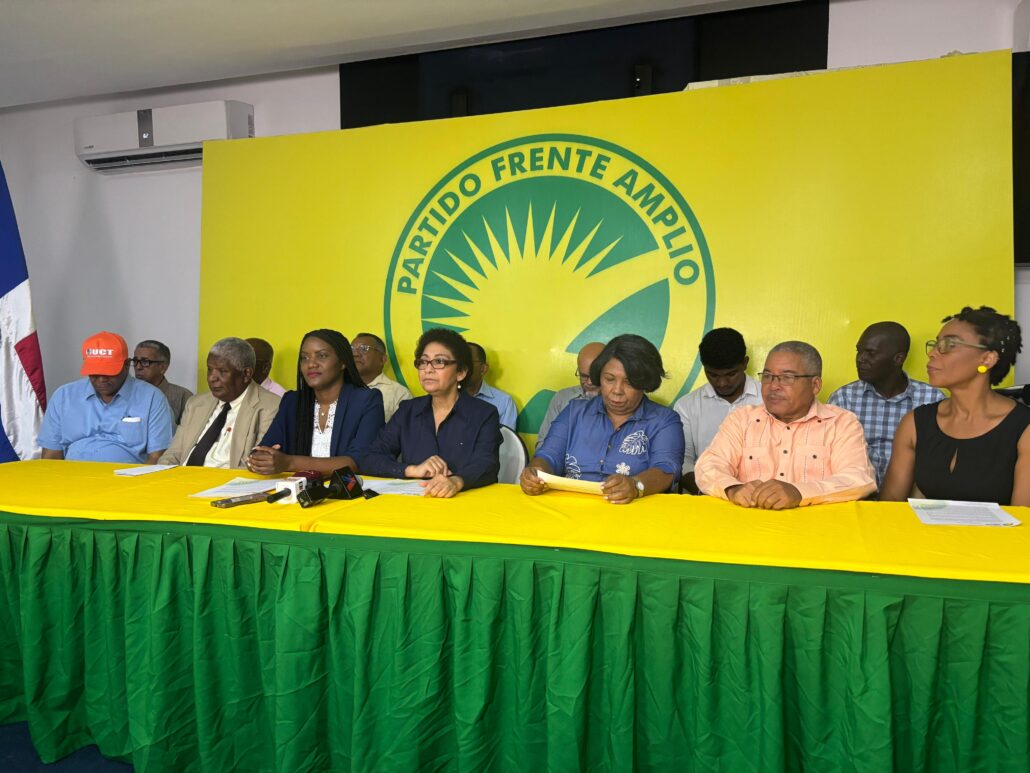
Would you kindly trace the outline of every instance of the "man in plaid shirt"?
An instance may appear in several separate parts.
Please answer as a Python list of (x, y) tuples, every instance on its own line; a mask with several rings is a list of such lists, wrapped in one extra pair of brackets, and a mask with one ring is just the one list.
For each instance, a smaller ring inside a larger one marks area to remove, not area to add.
[(863, 333), (856, 346), (856, 366), (859, 379), (840, 388), (831, 394), (828, 403), (854, 412), (862, 425), (867, 444), (870, 461), (875, 469), (878, 487), (882, 485), (891, 455), (893, 439), (897, 427), (904, 415), (918, 406), (939, 401), (945, 398), (944, 393), (926, 383), (911, 378), (902, 370), (910, 345), (910, 336), (903, 326), (895, 322), (880, 322), (869, 326)]

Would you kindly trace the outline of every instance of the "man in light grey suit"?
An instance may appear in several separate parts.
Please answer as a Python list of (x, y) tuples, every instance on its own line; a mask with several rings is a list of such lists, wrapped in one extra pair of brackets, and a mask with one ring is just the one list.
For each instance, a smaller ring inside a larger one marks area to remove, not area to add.
[(160, 458), (158, 463), (223, 468), (244, 468), (247, 456), (263, 437), (278, 411), (280, 398), (252, 382), (256, 358), (252, 345), (239, 338), (223, 338), (213, 345), (207, 358), (207, 381), (210, 392), (195, 395), (187, 402), (180, 425), (170, 446)]

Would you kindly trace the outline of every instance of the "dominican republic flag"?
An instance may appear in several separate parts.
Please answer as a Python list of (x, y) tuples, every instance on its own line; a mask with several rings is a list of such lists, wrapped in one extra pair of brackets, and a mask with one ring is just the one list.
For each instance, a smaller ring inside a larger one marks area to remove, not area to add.
[(16, 222), (13, 206), (3, 169), (0, 164), (0, 431), (0, 462), (38, 458), (41, 454), (36, 438), (47, 402), (41, 356), (32, 312), (28, 272)]

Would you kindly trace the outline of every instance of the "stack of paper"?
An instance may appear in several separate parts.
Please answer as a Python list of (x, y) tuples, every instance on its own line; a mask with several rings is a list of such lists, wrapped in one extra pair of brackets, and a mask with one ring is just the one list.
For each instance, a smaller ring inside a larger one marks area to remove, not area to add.
[(598, 495), (602, 495), (601, 482), (583, 480), (564, 477), (551, 474), (537, 469), (536, 475), (547, 484), (549, 488), (566, 491)]
[(257, 480), (249, 478), (237, 477), (219, 486), (189, 495), (193, 498), (212, 498), (216, 499), (233, 497), (242, 495), (260, 493), (274, 490), (276, 486), (276, 480)]
[(1021, 523), (1005, 511), (996, 503), (970, 502), (947, 500), (916, 499), (910, 498), (908, 501), (922, 523), (929, 525), (969, 525), (992, 526), (1015, 526)]
[(379, 480), (365, 479), (363, 482), (364, 489), (374, 491), (378, 494), (391, 494), (417, 496), (421, 496), (425, 494), (425, 489), (417, 479), (397, 479)]
[(139, 476), (171, 469), (178, 465), (165, 465), (155, 464), (153, 465), (146, 465), (135, 467), (118, 469), (114, 471), (114, 475), (132, 477)]

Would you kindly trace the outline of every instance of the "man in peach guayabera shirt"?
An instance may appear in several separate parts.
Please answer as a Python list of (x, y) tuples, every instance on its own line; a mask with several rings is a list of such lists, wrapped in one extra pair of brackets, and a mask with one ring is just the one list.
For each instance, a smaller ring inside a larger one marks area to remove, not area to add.
[(696, 481), (702, 493), (727, 499), (739, 506), (778, 509), (860, 499), (876, 490), (874, 471), (869, 462), (862, 427), (854, 413), (816, 400), (821, 387), (821, 357), (813, 346), (797, 340), (777, 344), (769, 353), (763, 371), (759, 373), (763, 405), (740, 408), (727, 416), (709, 447), (696, 461)]

